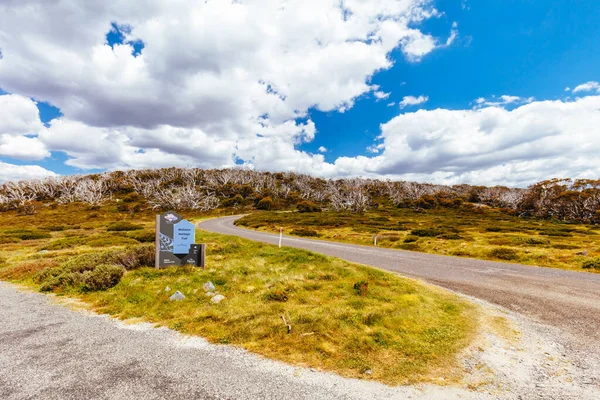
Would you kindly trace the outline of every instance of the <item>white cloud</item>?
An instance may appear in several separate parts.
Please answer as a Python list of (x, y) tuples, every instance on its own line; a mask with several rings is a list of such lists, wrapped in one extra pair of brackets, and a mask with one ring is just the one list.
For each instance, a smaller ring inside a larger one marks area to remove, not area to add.
[(458, 36), (458, 24), (457, 22), (453, 22), (451, 31), (449, 36), (445, 44), (446, 46), (450, 46), (455, 41)]
[(517, 96), (503, 95), (498, 98), (494, 96), (489, 100), (482, 97), (475, 99), (476, 107), (503, 107), (509, 105), (518, 105), (530, 103), (536, 100), (532, 97), (524, 98)]
[(322, 153), (326, 153), (328, 151), (326, 147), (322, 146), (321, 145), (318, 149), (318, 151)]
[(58, 176), (53, 172), (45, 169), (39, 166), (33, 165), (26, 165), (22, 166), (5, 163), (0, 161), (0, 182), (7, 181), (15, 181), (22, 180), (39, 179), (51, 176)]
[(391, 107), (396, 105), (396, 102), (391, 102), (387, 104), (387, 107)]
[(382, 126), (380, 139), (384, 148), (379, 156), (366, 160), (356, 158), (350, 162), (363, 167), (373, 176), (389, 176), (404, 179), (450, 183), (502, 184), (520, 186), (551, 177), (596, 178), (600, 175), (600, 165), (597, 161), (597, 156), (600, 152), (600, 137), (595, 133), (600, 125), (600, 96), (590, 96), (571, 101), (539, 101), (523, 105), (511, 110), (496, 106), (470, 110), (422, 110), (412, 113), (401, 114)]
[(0, 156), (4, 156), (24, 160), (39, 160), (51, 155), (44, 145), (37, 137), (33, 137), (43, 126), (40, 120), (37, 106), (31, 99), (18, 95), (0, 95)]
[(375, 98), (376, 96), (377, 101), (382, 100), (389, 98), (389, 97), (391, 93), (386, 93), (382, 91), (375, 91), (374, 94)]
[(573, 93), (584, 92), (596, 91), (596, 92), (600, 93), (600, 83), (595, 81), (590, 81), (583, 84), (577, 86), (573, 89)]
[[(238, 157), (255, 166), (280, 166), (296, 159), (300, 165), (319, 164), (320, 156), (299, 152), (294, 146), (314, 139), (317, 130), (311, 120), (296, 124), (313, 107), (323, 111), (345, 111), (352, 107), (356, 98), (373, 90), (370, 80), (374, 73), (392, 66), (390, 52), (398, 47), (409, 61), (417, 61), (441, 45), (436, 38), (418, 30), (420, 22), (440, 15), (429, 0), (345, 0), (342, 5), (338, 0), (254, 0), (250, 2), (225, 1), (159, 0), (97, 2), (26, 0), (0, 2), (0, 33), (3, 57), (0, 61), (0, 87), (12, 93), (49, 102), (60, 109), (64, 116), (47, 128), (39, 127), (39, 116), (34, 129), (18, 120), (12, 124), (11, 138), (20, 133), (20, 139), (2, 139), (0, 151), (27, 158), (27, 154), (16, 154), (16, 148), (31, 141), (29, 159), (42, 158), (46, 149), (67, 152), (69, 165), (81, 168), (117, 168), (167, 165), (232, 166)], [(124, 43), (110, 47), (104, 39), (113, 22), (129, 25)], [(145, 46), (140, 55), (134, 56), (129, 41), (141, 40)], [(24, 131), (39, 132), (39, 138), (23, 138)], [(377, 99), (385, 99), (389, 94), (375, 89)]]
[(405, 108), (409, 106), (413, 106), (423, 104), (428, 101), (429, 97), (425, 96), (422, 95), (418, 97), (410, 96), (405, 96), (401, 102), (400, 103), (400, 107), (401, 109)]

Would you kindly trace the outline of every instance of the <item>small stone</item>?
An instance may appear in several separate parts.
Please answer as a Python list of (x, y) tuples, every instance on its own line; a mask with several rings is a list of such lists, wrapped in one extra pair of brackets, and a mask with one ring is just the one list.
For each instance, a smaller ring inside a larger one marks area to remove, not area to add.
[(370, 375), (372, 375), (372, 371), (373, 370), (369, 369), (365, 371), (365, 374)]
[(577, 252), (576, 255), (586, 256), (588, 255), (588, 251), (586, 250), (582, 250), (584, 251)]
[(221, 301), (225, 299), (226, 298), (222, 295), (217, 295), (213, 297), (212, 296), (211, 302), (215, 304), (217, 304), (221, 302)]
[(168, 286), (166, 286), (166, 289), (165, 287), (164, 292), (170, 292), (171, 290), (172, 289)]
[(41, 250), (40, 252), (41, 254), (45, 254), (48, 253), (48, 250)]
[(216, 295), (215, 293), (211, 292), (207, 292), (205, 295), (205, 296), (210, 297), (212, 297)]
[(312, 372), (316, 372), (316, 369), (314, 368), (310, 368), (311, 373)]
[(209, 282), (204, 283), (203, 286), (202, 286), (206, 293), (207, 292), (213, 292), (217, 289), (216, 288), (213, 283), (209, 281)]
[(180, 291), (176, 291), (173, 295), (169, 297), (169, 300), (174, 301), (182, 300), (186, 298), (185, 297)]

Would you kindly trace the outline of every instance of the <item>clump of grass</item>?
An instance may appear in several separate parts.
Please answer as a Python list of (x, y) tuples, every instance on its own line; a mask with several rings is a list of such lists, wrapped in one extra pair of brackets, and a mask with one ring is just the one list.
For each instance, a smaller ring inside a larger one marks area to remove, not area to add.
[(127, 236), (142, 243), (150, 243), (155, 241), (156, 235), (154, 231), (148, 230), (137, 230), (139, 231), (134, 231), (129, 233)]
[(550, 244), (550, 240), (549, 240), (545, 238), (531, 237), (526, 237), (520, 236), (512, 238), (512, 242), (515, 244), (520, 245), (546, 245)]
[(600, 257), (596, 257), (594, 258), (583, 261), (582, 268), (585, 269), (600, 269)]
[(42, 250), (59, 250), (73, 248), (85, 244), (86, 238), (82, 237), (72, 236), (74, 237), (66, 237), (55, 240), (48, 243), (41, 247)]
[(369, 286), (368, 282), (364, 281), (359, 281), (354, 284), (353, 287), (356, 293), (360, 296), (366, 296), (368, 293)]
[(15, 237), (7, 236), (0, 236), (0, 245), (3, 244), (7, 244), (16, 243), (20, 242), (20, 239)]
[(104, 264), (98, 266), (92, 270), (84, 272), (81, 276), (81, 290), (85, 292), (104, 290), (110, 289), (118, 284), (124, 274), (124, 268), (114, 265)]
[(32, 240), (47, 239), (52, 237), (49, 233), (37, 231), (24, 231), (17, 233), (13, 234), (13, 236), (22, 240)]
[(139, 241), (125, 236), (117, 235), (102, 235), (98, 236), (93, 236), (85, 240), (85, 245), (92, 247), (105, 247), (118, 246), (135, 245), (139, 243)]
[(502, 260), (514, 260), (518, 259), (518, 254), (515, 250), (508, 248), (502, 247), (497, 248), (493, 249), (488, 253), (491, 258), (494, 258)]
[(291, 233), (293, 235), (307, 237), (316, 237), (320, 235), (314, 230), (306, 229), (297, 228), (299, 229), (295, 229), (289, 233)]
[(419, 237), (410, 235), (404, 239), (404, 243), (413, 243), (418, 241), (419, 239)]
[(140, 245), (128, 248), (120, 252), (114, 254), (114, 261), (127, 270), (134, 270), (143, 267), (152, 267), (155, 263), (155, 245)]
[(116, 222), (112, 223), (107, 227), (107, 231), (119, 232), (141, 230), (145, 228), (143, 226), (130, 223), (130, 222), (123, 221), (121, 222)]
[(420, 237), (434, 237), (440, 235), (442, 232), (436, 229), (432, 228), (427, 228), (429, 229), (413, 229), (411, 232), (412, 235)]

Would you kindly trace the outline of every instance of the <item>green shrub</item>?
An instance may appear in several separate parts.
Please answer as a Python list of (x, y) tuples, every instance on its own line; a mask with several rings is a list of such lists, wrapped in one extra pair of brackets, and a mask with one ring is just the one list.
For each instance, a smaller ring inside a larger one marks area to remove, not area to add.
[(364, 281), (360, 281), (355, 283), (353, 287), (355, 291), (355, 293), (361, 296), (366, 296), (368, 293), (369, 286), (368, 282)]
[(13, 235), (16, 237), (23, 240), (30, 240), (45, 239), (53, 237), (48, 233), (44, 232), (31, 231)]
[(504, 260), (514, 260), (518, 258), (518, 254), (515, 250), (508, 248), (501, 247), (493, 249), (488, 253), (490, 257), (499, 259)]
[(19, 238), (8, 236), (0, 236), (0, 244), (18, 243), (20, 240)]
[(552, 247), (556, 249), (562, 249), (569, 250), (576, 249), (580, 248), (580, 246), (567, 244), (554, 244), (550, 247)]
[(6, 265), (7, 261), (6, 257), (0, 256), (0, 267), (2, 267)]
[(426, 209), (431, 209), (436, 207), (437, 206), (437, 202), (436, 198), (430, 195), (423, 195), (415, 202), (415, 206), (419, 208)]
[(583, 261), (582, 268), (585, 269), (600, 269), (600, 257), (596, 257), (594, 258)]
[(51, 232), (63, 231), (68, 228), (64, 227), (66, 226), (58, 225), (51, 225), (53, 226), (49, 226), (41, 228), (42, 230), (53, 231)]
[(114, 257), (115, 263), (120, 265), (127, 270), (134, 270), (143, 267), (153, 267), (155, 264), (155, 245), (138, 245), (140, 246), (135, 246), (121, 252), (116, 253)]
[(301, 228), (299, 228), (291, 231), (291, 234), (294, 235), (306, 237), (315, 237), (319, 236), (317, 232), (313, 230)]
[(83, 254), (72, 258), (61, 265), (61, 268), (66, 271), (77, 272), (82, 272), (94, 269), (97, 265), (106, 264), (111, 264), (116, 262), (116, 253), (109, 251), (102, 251), (104, 252), (99, 252)]
[(281, 289), (275, 289), (269, 291), (263, 295), (263, 300), (268, 301), (285, 302), (289, 299), (288, 295), (286, 291)]
[(93, 236), (86, 240), (85, 245), (92, 247), (107, 247), (116, 246), (131, 245), (135, 245), (139, 243), (137, 240), (124, 236), (110, 235), (104, 236)]
[(442, 233), (438, 230), (432, 228), (430, 229), (415, 229), (411, 231), (411, 234), (415, 236), (422, 237), (434, 237)]
[(316, 204), (312, 202), (308, 201), (303, 201), (297, 204), (297, 210), (302, 213), (311, 212), (320, 212), (322, 211), (320, 207)]
[(516, 237), (512, 239), (513, 243), (517, 244), (528, 245), (545, 245), (550, 244), (549, 240), (545, 238), (527, 237)]
[(442, 234), (438, 236), (437, 237), (441, 239), (450, 240), (458, 240), (462, 239), (462, 235), (461, 237), (458, 233), (445, 233), (447, 234)]
[(116, 232), (129, 231), (140, 230), (144, 229), (144, 227), (140, 225), (136, 225), (129, 222), (114, 222), (116, 223), (112, 223), (108, 226), (107, 231), (112, 231)]
[(273, 201), (271, 197), (268, 196), (263, 198), (257, 203), (256, 208), (262, 210), (270, 210), (273, 206)]
[(132, 192), (123, 197), (122, 201), (125, 203), (129, 203), (142, 201), (143, 199), (141, 195), (140, 195), (136, 192)]
[(155, 241), (156, 235), (154, 231), (148, 230), (144, 230), (140, 231), (135, 231), (128, 234), (127, 236), (142, 243), (150, 243)]
[(52, 241), (44, 246), (43, 245), (42, 250), (60, 250), (69, 248), (73, 248), (80, 245), (84, 244), (87, 238), (77, 237), (65, 237)]
[(404, 239), (404, 243), (413, 243), (418, 241), (420, 239), (416, 236), (409, 235)]
[(93, 270), (84, 272), (81, 277), (81, 290), (85, 292), (104, 290), (111, 288), (117, 285), (123, 276), (125, 271), (122, 267), (114, 265), (104, 264), (98, 266)]
[(544, 230), (539, 232), (540, 236), (541, 235), (556, 237), (572, 237), (572, 234), (568, 232), (555, 230)]

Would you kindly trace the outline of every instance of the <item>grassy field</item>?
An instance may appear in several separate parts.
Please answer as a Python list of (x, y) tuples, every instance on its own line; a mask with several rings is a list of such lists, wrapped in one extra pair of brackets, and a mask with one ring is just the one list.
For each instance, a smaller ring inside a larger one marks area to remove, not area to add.
[[(268, 357), (298, 365), (336, 372), (344, 376), (378, 380), (390, 384), (436, 381), (439, 376), (449, 382), (460, 377), (457, 356), (477, 334), (478, 311), (473, 305), (448, 292), (385, 272), (300, 250), (265, 245), (234, 237), (198, 232), (197, 242), (207, 243), (207, 268), (203, 270), (191, 267), (156, 270), (146, 266), (152, 263), (154, 213), (149, 211), (132, 214), (118, 211), (114, 204), (92, 209), (82, 205), (72, 204), (58, 207), (43, 207), (37, 215), (19, 215), (15, 212), (3, 212), (0, 230), (0, 279), (21, 283), (33, 288), (83, 300), (94, 310), (121, 318), (153, 322), (187, 334), (200, 335), (215, 343), (231, 344)], [(202, 288), (202, 284), (211, 280), (226, 299), (219, 304), (212, 304)], [(168, 298), (177, 289), (187, 297), (182, 301), (172, 302)], [(206, 215), (183, 214), (188, 218), (205, 218)], [(289, 333), (283, 319), (291, 326)], [(261, 218), (280, 214), (263, 214)]]
[(469, 209), (457, 209), (439, 208), (431, 210), (419, 210), (388, 207), (361, 214), (333, 212), (302, 213), (298, 212), (262, 212), (249, 215), (238, 221), (239, 225), (270, 232), (278, 232), (281, 226), (286, 234), (372, 246), (377, 235), (377, 246), (431, 253), (519, 263), (564, 269), (600, 272), (600, 226), (573, 224), (513, 217), (491, 208)]

